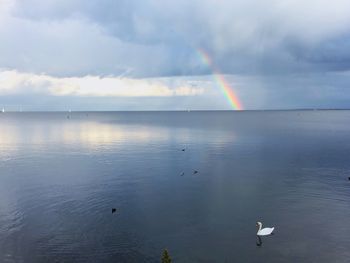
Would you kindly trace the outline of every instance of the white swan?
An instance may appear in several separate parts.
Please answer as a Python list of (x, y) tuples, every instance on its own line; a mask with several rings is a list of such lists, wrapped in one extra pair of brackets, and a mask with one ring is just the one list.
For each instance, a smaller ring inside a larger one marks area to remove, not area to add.
[(257, 222), (256, 224), (257, 228), (258, 226), (259, 228), (257, 232), (257, 235), (260, 236), (266, 236), (272, 234), (273, 230), (274, 232), (274, 227), (270, 228), (263, 228), (262, 230), (262, 224), (261, 222)]

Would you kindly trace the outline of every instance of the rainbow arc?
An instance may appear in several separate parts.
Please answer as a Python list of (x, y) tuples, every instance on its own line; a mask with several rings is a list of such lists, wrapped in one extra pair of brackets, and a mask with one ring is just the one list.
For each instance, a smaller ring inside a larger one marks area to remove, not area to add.
[(234, 110), (243, 110), (243, 108), (242, 104), (232, 88), (225, 78), (215, 66), (207, 52), (206, 52), (202, 49), (198, 48), (196, 49), (203, 63), (211, 69), (213, 73), (214, 79), (215, 81), (222, 91), (230, 105)]

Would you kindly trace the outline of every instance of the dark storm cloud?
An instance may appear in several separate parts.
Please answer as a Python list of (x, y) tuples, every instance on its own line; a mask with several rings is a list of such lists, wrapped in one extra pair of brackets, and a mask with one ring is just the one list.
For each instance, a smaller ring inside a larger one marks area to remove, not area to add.
[[(24, 30), (22, 36), (12, 37), (11, 41), (23, 41), (25, 36), (27, 44), (20, 47), (22, 58), (17, 56), (14, 50), (8, 49), (12, 62), (1, 60), (2, 67), (15, 68), (24, 63), (23, 56), (33, 65), (33, 71), (44, 71), (51, 74), (65, 75), (90, 74), (120, 74), (128, 68), (133, 68), (133, 77), (205, 74), (210, 71), (201, 64), (195, 49), (199, 47), (206, 49), (219, 69), (224, 73), (233, 74), (287, 73), (291, 72), (349, 70), (348, 56), (349, 58), (348, 38), (350, 23), (350, 5), (348, 1), (338, 1), (332, 4), (324, 0), (300, 1), (242, 1), (186, 0), (173, 1), (147, 0), (143, 1), (129, 0), (98, 0), (91, 1), (73, 0), (53, 1), (23, 0), (17, 1), (10, 11), (11, 17), (9, 27), (13, 26), (15, 30)], [(31, 26), (26, 32), (21, 24), (21, 20), (30, 20)], [(58, 61), (56, 66), (49, 65), (52, 61)], [(64, 66), (68, 60), (70, 67)], [(49, 50), (45, 50), (47, 46), (53, 47)], [(50, 35), (50, 26), (54, 29)], [(61, 28), (55, 33), (56, 27)]]
[(297, 60), (301, 60), (312, 65), (316, 69), (323, 71), (344, 71), (349, 70), (350, 66), (350, 31), (349, 33), (340, 37), (329, 40), (324, 41), (314, 46), (310, 47), (306, 47), (295, 45), (290, 45), (290, 51)]

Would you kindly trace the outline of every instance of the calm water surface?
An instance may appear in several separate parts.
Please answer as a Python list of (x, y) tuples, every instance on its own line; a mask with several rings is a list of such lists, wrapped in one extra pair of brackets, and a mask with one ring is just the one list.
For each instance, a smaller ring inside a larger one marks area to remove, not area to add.
[[(158, 262), (163, 249), (168, 248), (174, 262), (349, 262), (350, 254), (350, 134), (350, 111), (277, 111), (273, 112), (199, 112), (59, 113), (0, 113), (0, 262)], [(276, 235), (264, 238), (261, 248), (256, 245), (256, 224), (258, 220), (269, 226), (276, 226)], [(117, 213), (111, 214), (111, 207), (117, 208)]]

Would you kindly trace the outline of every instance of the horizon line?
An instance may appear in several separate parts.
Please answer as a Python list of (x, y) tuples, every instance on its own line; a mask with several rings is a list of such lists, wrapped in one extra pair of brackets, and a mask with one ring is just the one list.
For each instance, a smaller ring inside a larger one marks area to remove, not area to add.
[(292, 109), (253, 109), (235, 110), (213, 109), (215, 110), (205, 109), (172, 110), (21, 110), (23, 111), (15, 110), (9, 110), (4, 112), (0, 112), (0, 116), (1, 114), (12, 113), (38, 113), (42, 112), (63, 113), (68, 113), (91, 112), (240, 112), (263, 111), (317, 111), (342, 110), (347, 111), (345, 110), (350, 110), (350, 108), (296, 108)]

